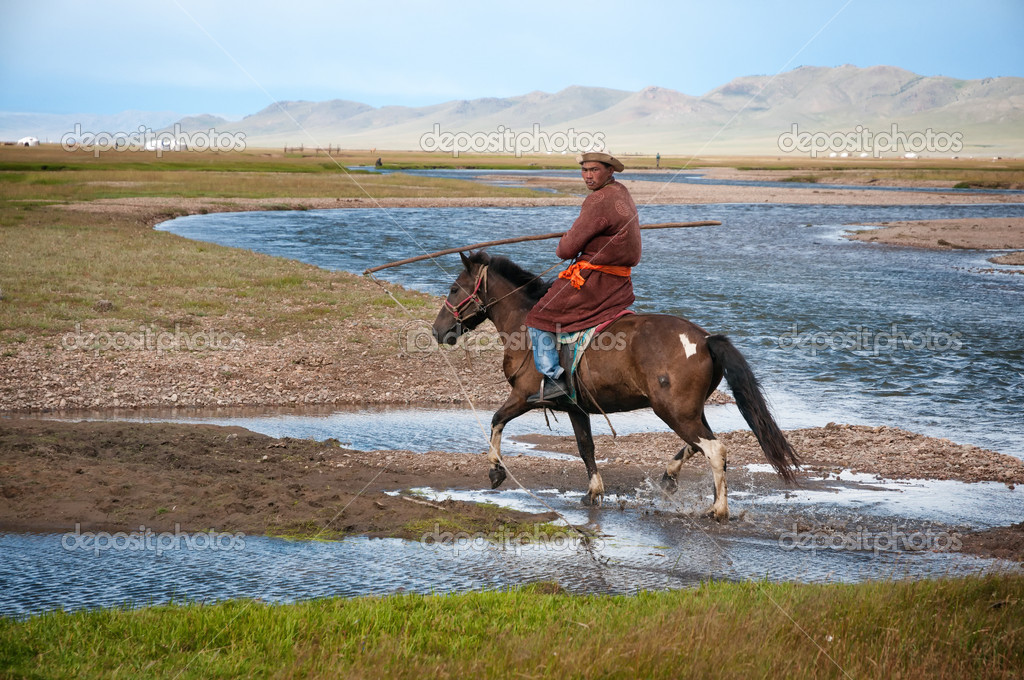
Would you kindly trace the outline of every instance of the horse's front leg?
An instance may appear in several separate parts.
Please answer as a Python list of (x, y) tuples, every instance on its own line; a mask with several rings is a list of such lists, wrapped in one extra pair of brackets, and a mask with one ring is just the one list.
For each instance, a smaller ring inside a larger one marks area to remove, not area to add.
[(588, 492), (583, 498), (583, 503), (587, 505), (601, 505), (605, 489), (601, 476), (597, 469), (595, 458), (595, 447), (592, 434), (589, 414), (578, 408), (574, 408), (567, 411), (573, 427), (579, 452), (586, 468), (589, 480)]
[(521, 415), (530, 409), (523, 396), (513, 392), (506, 401), (492, 417), (488, 457), (491, 468), (488, 473), (492, 489), (497, 488), (506, 480), (507, 473), (502, 461), (501, 450), (501, 438), (504, 427), (508, 422)]

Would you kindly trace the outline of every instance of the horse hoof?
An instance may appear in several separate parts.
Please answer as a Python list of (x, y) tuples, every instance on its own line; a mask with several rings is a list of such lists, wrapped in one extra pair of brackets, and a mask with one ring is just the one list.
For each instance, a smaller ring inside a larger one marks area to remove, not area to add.
[(505, 469), (500, 466), (495, 466), (490, 469), (489, 476), (492, 490), (498, 488), (505, 480), (507, 475)]
[(661, 489), (667, 493), (672, 493), (676, 491), (678, 487), (677, 480), (667, 473), (663, 473), (661, 480)]
[(729, 518), (728, 512), (724, 513), (720, 515), (716, 513), (713, 507), (707, 510), (702, 516), (705, 518), (712, 519), (720, 523), (728, 522)]

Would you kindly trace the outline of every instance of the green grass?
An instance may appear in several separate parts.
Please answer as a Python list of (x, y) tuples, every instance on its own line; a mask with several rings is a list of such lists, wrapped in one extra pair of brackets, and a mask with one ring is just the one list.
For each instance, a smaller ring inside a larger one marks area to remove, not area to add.
[(999, 577), (828, 586), (761, 583), (707, 583), (690, 590), (620, 596), (571, 596), (549, 583), (505, 592), (325, 599), (280, 606), (245, 601), (39, 615), (25, 620), (0, 619), (0, 671), (8, 677), (59, 678), (127, 677), (176, 678), (239, 677), (495, 678), (504, 677), (668, 678), (691, 677), (764, 678), (1010, 678), (1024, 673), (1024, 577)]
[[(410, 521), (389, 531), (387, 537), (419, 541), (431, 541), (452, 542), (464, 539), (468, 541), (480, 537), (491, 542), (512, 545), (541, 541), (574, 541), (580, 534), (564, 526), (546, 522), (534, 522), (527, 516), (513, 516), (505, 509), (491, 503), (474, 503), (472, 510), (461, 511), (457, 509), (449, 508), (430, 517)], [(291, 540), (307, 540), (330, 541), (339, 540), (349, 536), (345, 531), (325, 527), (313, 520), (270, 525), (265, 535)]]
[[(354, 316), (368, 316), (392, 303), (377, 286), (360, 277), (342, 272), (331, 272), (294, 261), (211, 244), (200, 244), (168, 233), (155, 231), (133, 219), (41, 208), (23, 211), (19, 222), (0, 227), (0, 270), (4, 301), (0, 308), (0, 342), (14, 342), (30, 334), (52, 335), (74, 330), (76, 324), (98, 321), (109, 331), (118, 325), (135, 330), (142, 324), (165, 329), (190, 328), (205, 318), (230, 315), (230, 332), (269, 338), (307, 329), (316, 318), (339, 322)], [(428, 297), (393, 287), (393, 293), (409, 307), (425, 308)], [(100, 311), (95, 305), (102, 299), (114, 303), (113, 311)]]
[(527, 542), (533, 539), (542, 540), (558, 537), (576, 538), (577, 533), (567, 527), (546, 522), (536, 523), (525, 517), (521, 520), (510, 520), (508, 511), (500, 506), (486, 502), (474, 503), (474, 513), (466, 513), (450, 510), (429, 518), (411, 521), (396, 530), (394, 536), (418, 540), (428, 535), (434, 537), (447, 533), (453, 536), (465, 535), (474, 537), (479, 536), (494, 542)]
[[(979, 189), (1004, 189), (1014, 187), (1009, 180), (1005, 181), (986, 179), (974, 179), (970, 180), (963, 180), (956, 183), (953, 188), (960, 189), (976, 188)], [(1017, 177), (1017, 183), (1024, 181), (1024, 177)]]
[(493, 196), (531, 197), (539, 195), (530, 189), (487, 186), (474, 182), (441, 178), (417, 177), (399, 173), (385, 175), (350, 173), (340, 171), (312, 171), (270, 172), (197, 170), (111, 169), (83, 168), (72, 171), (37, 170), (13, 172), (9, 178), (0, 170), (0, 184), (8, 201), (62, 202), (143, 196), (233, 198), (370, 198), (462, 196), (470, 197)]

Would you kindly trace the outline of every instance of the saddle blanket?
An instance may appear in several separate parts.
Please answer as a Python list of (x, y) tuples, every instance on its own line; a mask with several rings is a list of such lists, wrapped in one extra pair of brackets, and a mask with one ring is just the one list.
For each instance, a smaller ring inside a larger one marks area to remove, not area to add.
[(622, 316), (633, 314), (635, 313), (628, 309), (620, 312), (613, 318), (594, 327), (573, 332), (564, 332), (556, 334), (560, 354), (562, 358), (563, 368), (568, 372), (568, 383), (574, 387), (572, 377), (576, 372), (585, 350), (589, 345), (593, 337), (605, 329)]

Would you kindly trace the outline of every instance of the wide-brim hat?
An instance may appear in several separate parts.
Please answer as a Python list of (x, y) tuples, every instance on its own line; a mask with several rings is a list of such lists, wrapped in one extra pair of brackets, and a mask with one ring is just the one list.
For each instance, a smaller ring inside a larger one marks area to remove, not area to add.
[(601, 152), (588, 152), (576, 156), (577, 163), (582, 165), (584, 162), (593, 161), (601, 162), (611, 166), (615, 172), (621, 172), (625, 169), (623, 163), (613, 156), (607, 153)]

